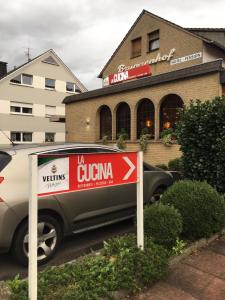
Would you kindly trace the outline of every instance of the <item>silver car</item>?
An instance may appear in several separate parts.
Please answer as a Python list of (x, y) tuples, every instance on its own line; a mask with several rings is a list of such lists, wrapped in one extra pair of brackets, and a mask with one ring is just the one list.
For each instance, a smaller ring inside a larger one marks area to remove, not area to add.
[[(128, 184), (124, 185), (84, 191), (78, 193), (74, 192), (61, 194), (50, 195), (40, 198), (38, 202), (39, 209), (38, 234), (38, 243), (37, 247), (39, 263), (45, 263), (55, 254), (61, 242), (63, 237), (72, 233), (76, 233), (103, 226), (127, 219), (135, 215), (136, 205), (136, 184)], [(94, 153), (117, 152), (121, 150), (110, 147), (92, 144), (54, 144), (48, 145), (17, 145), (0, 151), (0, 253), (11, 251), (18, 262), (24, 265), (28, 263), (28, 204), (29, 182), (29, 168), (28, 155), (32, 153), (58, 154), (79, 153)], [(170, 173), (144, 163), (144, 202), (151, 202), (157, 201), (164, 190), (173, 183), (173, 178)]]

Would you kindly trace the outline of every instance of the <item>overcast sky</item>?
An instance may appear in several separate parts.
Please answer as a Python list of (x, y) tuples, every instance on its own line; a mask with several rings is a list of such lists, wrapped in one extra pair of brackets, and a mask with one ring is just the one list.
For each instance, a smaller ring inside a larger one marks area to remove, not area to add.
[(184, 27), (225, 27), (224, 15), (225, 9), (225, 0), (189, 0), (185, 1), (177, 0), (68, 0), (25, 0), (0, 0), (0, 60), (8, 62), (9, 70), (14, 66), (18, 66), (26, 61), (25, 53), (27, 48), (31, 48), (31, 58), (32, 58), (49, 49), (52, 48), (88, 89), (93, 89), (101, 86), (101, 80), (97, 76), (122, 39), (143, 9), (145, 9), (166, 19)]

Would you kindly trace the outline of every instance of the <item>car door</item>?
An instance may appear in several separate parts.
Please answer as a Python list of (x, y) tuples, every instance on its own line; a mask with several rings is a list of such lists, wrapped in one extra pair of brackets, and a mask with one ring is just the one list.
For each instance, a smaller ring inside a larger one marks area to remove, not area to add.
[[(115, 198), (112, 192), (110, 187), (81, 191), (61, 194), (57, 194), (56, 197), (65, 214), (69, 221), (74, 231), (81, 230), (83, 228), (92, 227), (100, 223), (105, 223), (109, 222), (112, 218), (111, 212), (112, 212), (115, 205)], [(92, 147), (88, 148), (84, 148), (80, 147), (78, 148), (70, 149), (66, 149), (60, 150), (54, 153), (65, 154), (70, 153), (77, 154), (106, 152), (110, 152), (112, 150), (101, 148), (94, 148)]]

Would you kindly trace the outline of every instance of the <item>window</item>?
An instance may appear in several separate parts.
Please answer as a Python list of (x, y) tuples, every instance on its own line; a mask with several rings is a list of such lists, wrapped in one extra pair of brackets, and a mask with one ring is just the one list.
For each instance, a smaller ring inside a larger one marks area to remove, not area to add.
[(141, 42), (142, 40), (140, 36), (139, 38), (137, 38), (131, 41), (131, 55), (132, 59), (134, 57), (140, 56), (141, 54)]
[(50, 117), (56, 115), (56, 106), (50, 106), (46, 105), (46, 113), (45, 111), (46, 117)]
[(140, 102), (137, 109), (137, 138), (139, 139), (142, 134), (150, 134), (151, 138), (155, 137), (154, 136), (154, 116), (155, 112), (154, 105), (149, 99), (144, 99), (140, 101)]
[(9, 81), (12, 83), (20, 84), (25, 85), (32, 85), (33, 81), (33, 77), (32, 75), (24, 74), (20, 74), (18, 75)]
[(160, 48), (159, 30), (157, 30), (148, 34), (148, 50), (149, 52), (154, 51)]
[(55, 142), (55, 133), (51, 133), (47, 132), (45, 134), (45, 142)]
[(50, 89), (55, 89), (55, 80), (53, 79), (45, 78), (45, 88)]
[(122, 133), (123, 134), (127, 137), (126, 138), (130, 139), (130, 122), (131, 118), (130, 113), (130, 108), (128, 104), (124, 102), (120, 104), (119, 103), (116, 114), (116, 132), (117, 136)]
[(16, 102), (11, 102), (10, 107), (10, 112), (13, 114), (17, 114), (32, 115), (33, 111), (33, 105), (31, 104)]
[(75, 84), (70, 82), (66, 82), (66, 91), (71, 92), (75, 92)]
[(48, 57), (42, 61), (42, 62), (54, 65), (57, 65), (58, 67), (58, 63), (56, 62), (52, 56), (50, 56)]
[(11, 140), (14, 142), (32, 142), (32, 132), (11, 132)]
[(178, 95), (174, 94), (170, 94), (165, 97), (161, 105), (160, 110), (160, 131), (162, 131), (166, 129), (173, 128), (175, 127), (180, 115), (179, 108), (180, 110), (183, 106), (183, 102), (181, 98)]
[(105, 105), (103, 105), (100, 109), (100, 139), (101, 139), (105, 136), (107, 136), (109, 140), (110, 139), (112, 138), (112, 116), (111, 111), (109, 107)]

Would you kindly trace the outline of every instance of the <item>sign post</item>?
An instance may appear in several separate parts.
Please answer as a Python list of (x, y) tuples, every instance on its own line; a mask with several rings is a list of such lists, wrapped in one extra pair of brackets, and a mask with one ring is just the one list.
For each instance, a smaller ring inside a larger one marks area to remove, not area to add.
[(29, 294), (29, 300), (37, 300), (37, 239), (38, 217), (38, 203), (37, 199), (38, 189), (38, 182), (37, 155), (33, 154), (29, 156), (29, 169), (30, 167), (29, 187), (30, 191), (29, 192), (29, 226), (28, 230), (29, 238), (29, 259), (28, 272)]
[(140, 151), (139, 153), (138, 151), (137, 168), (138, 168), (137, 173), (138, 178), (137, 179), (137, 244), (143, 251), (144, 249), (144, 231), (143, 204), (143, 152)]
[(37, 273), (38, 269), (37, 258), (38, 234), (38, 198), (44, 197), (49, 195), (76, 192), (93, 189), (126, 184), (137, 183), (137, 246), (144, 250), (143, 207), (143, 152), (119, 152), (117, 153), (78, 154), (66, 154), (62, 155), (56, 154), (42, 154), (38, 155), (32, 154), (29, 157), (30, 178), (29, 205), (29, 229), (28, 233), (29, 237), (29, 265), (28, 269), (29, 291), (29, 300), (37, 300)]

